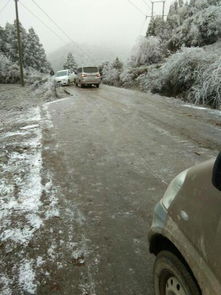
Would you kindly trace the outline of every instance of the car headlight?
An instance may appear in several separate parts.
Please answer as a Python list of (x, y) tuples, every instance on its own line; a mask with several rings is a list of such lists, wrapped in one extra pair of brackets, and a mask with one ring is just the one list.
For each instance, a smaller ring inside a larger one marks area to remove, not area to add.
[(175, 198), (177, 194), (181, 188), (185, 180), (188, 170), (188, 169), (182, 172), (172, 180), (167, 189), (162, 199), (162, 203), (165, 208), (168, 209), (170, 206), (172, 202)]

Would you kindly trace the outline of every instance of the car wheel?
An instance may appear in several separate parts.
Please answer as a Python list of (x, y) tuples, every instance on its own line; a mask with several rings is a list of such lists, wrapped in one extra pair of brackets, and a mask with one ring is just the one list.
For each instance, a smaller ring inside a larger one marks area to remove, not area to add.
[(201, 294), (197, 284), (191, 274), (188, 270), (184, 263), (173, 254), (167, 251), (162, 251), (157, 255), (154, 266), (154, 281), (155, 295), (199, 295)]
[(68, 86), (70, 86), (70, 80), (68, 80)]
[(84, 88), (84, 84), (80, 83), (80, 87), (83, 88)]
[(99, 84), (97, 84), (96, 87), (99, 88)]

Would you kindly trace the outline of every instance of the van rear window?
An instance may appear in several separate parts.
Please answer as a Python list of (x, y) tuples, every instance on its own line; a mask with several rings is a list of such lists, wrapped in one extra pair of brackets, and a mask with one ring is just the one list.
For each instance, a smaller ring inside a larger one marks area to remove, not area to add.
[(98, 68), (96, 67), (84, 67), (83, 70), (83, 72), (88, 73), (97, 73), (98, 72)]

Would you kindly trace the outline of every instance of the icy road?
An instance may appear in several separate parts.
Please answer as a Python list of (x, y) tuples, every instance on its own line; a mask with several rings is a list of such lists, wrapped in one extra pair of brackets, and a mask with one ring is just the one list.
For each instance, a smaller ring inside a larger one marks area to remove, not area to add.
[[(100, 89), (67, 87), (70, 96), (60, 100), (29, 107), (23, 116), (18, 115), (17, 130), (1, 127), (0, 142), (4, 154), (0, 155), (3, 179), (0, 183), (1, 195), (0, 205), (1, 209), (0, 245), (1, 253), (0, 282), (0, 294), (9, 295), (31, 294), (92, 295), (153, 295), (152, 280), (152, 272), (153, 258), (148, 252), (147, 232), (151, 222), (153, 206), (162, 196), (168, 184), (177, 173), (194, 164), (214, 157), (221, 148), (221, 112), (192, 106), (178, 100), (102, 85)], [(4, 112), (4, 121), (11, 119), (5, 115), (9, 107)]]

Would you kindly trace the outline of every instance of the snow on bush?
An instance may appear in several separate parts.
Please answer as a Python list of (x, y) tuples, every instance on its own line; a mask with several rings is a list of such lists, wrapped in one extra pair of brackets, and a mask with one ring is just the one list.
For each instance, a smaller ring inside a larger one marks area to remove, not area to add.
[(39, 95), (45, 99), (48, 100), (51, 98), (53, 98), (56, 96), (56, 92), (55, 85), (53, 77), (50, 76), (46, 74), (43, 74), (31, 68), (29, 68), (26, 72), (26, 84), (30, 85), (35, 92), (36, 95)]
[(114, 86), (121, 86), (120, 74), (122, 73), (123, 69), (123, 65), (118, 58), (116, 58), (113, 63), (106, 63), (103, 68), (102, 72), (103, 78), (103, 82), (106, 84)]
[[(24, 70), (24, 74), (25, 82), (26, 84), (31, 86), (36, 92), (36, 93), (44, 97), (42, 98), (48, 99), (52, 97), (55, 97), (55, 86), (53, 80), (49, 75), (41, 73), (37, 71), (32, 68), (27, 68), (25, 69)], [(0, 83), (19, 83), (20, 79), (20, 71), (19, 66), (15, 63), (11, 62), (6, 56), (0, 53)]]
[(103, 70), (103, 81), (105, 84), (118, 86), (119, 84), (120, 79), (119, 75), (119, 71), (116, 69), (115, 69), (110, 66), (106, 66)]
[(187, 18), (181, 26), (174, 30), (173, 36), (168, 43), (168, 47), (173, 51), (179, 49), (184, 45), (189, 47), (194, 46), (202, 46), (207, 44), (211, 44), (217, 41), (221, 36), (221, 6), (210, 6), (201, 10), (195, 14), (191, 17)]
[(122, 86), (130, 88), (130, 87), (134, 86), (134, 76), (131, 70), (132, 69), (126, 68), (120, 75), (120, 79), (122, 83)]
[(183, 93), (189, 89), (193, 84), (196, 78), (198, 72), (198, 68), (200, 65), (208, 60), (207, 56), (204, 54), (204, 50), (200, 48), (184, 48), (183, 50), (169, 57), (166, 63), (161, 67), (158, 78), (155, 82), (152, 88), (153, 91), (159, 92), (169, 96), (175, 96)]
[(140, 37), (137, 44), (136, 45), (133, 50), (132, 57), (130, 63), (131, 66), (136, 67), (142, 65), (149, 65), (151, 64), (160, 62), (163, 58), (165, 54), (165, 50), (162, 46), (160, 38), (152, 36), (148, 37)]
[(147, 90), (149, 86), (152, 91), (169, 96), (178, 96), (195, 103), (201, 103), (209, 105), (213, 107), (219, 107), (220, 103), (221, 77), (221, 71), (220, 58), (215, 54), (209, 54), (201, 48), (183, 48), (183, 50), (171, 56), (163, 66), (157, 71), (150, 71), (143, 78), (144, 89)]
[(221, 105), (221, 58), (219, 58), (216, 60), (211, 64), (203, 66), (199, 69), (199, 71), (195, 84), (188, 95), (188, 99), (193, 102), (197, 104), (206, 104), (211, 106), (215, 108), (219, 108)]
[(121, 83), (123, 87), (129, 87), (127, 88), (138, 87), (139, 85), (139, 81), (138, 83), (137, 78), (146, 73), (148, 68), (148, 66), (147, 66), (143, 65), (145, 66), (135, 67), (137, 68), (131, 67), (125, 68), (124, 70), (120, 75)]
[(18, 82), (20, 78), (20, 74), (18, 65), (16, 63), (12, 63), (4, 54), (0, 53), (0, 83), (16, 83)]
[(139, 86), (139, 88), (143, 91), (150, 91), (153, 86), (156, 82), (159, 77), (159, 70), (160, 66), (158, 63), (157, 65), (153, 65), (149, 66), (147, 70), (143, 73), (137, 77), (136, 81)]

